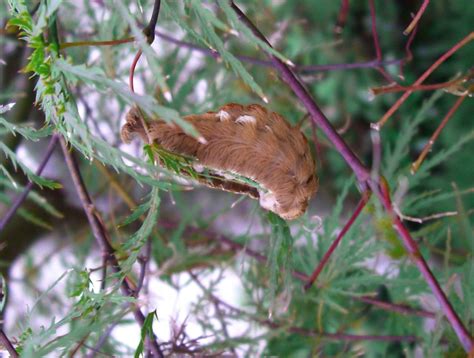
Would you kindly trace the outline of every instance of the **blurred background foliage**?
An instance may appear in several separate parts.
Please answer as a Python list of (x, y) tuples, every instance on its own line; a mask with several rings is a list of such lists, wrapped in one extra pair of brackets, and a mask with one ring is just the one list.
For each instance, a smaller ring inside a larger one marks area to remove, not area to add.
[[(68, 139), (79, 161), (85, 183), (103, 217), (119, 259), (137, 282), (145, 243), (151, 239), (152, 262), (145, 283), (153, 287), (141, 293), (139, 301), (144, 311), (158, 313), (153, 328), (166, 353), (297, 356), (455, 356), (463, 351), (450, 327), (440, 315), (429, 288), (404, 252), (388, 218), (375, 201), (371, 201), (323, 271), (315, 286), (304, 293), (297, 273), (310, 274), (361, 197), (349, 167), (318, 129), (316, 143), (302, 104), (279, 78), (275, 69), (235, 58), (242, 55), (266, 61), (261, 45), (235, 25), (220, 1), (163, 1), (152, 52), (144, 44), (130, 43), (113, 46), (84, 46), (62, 49), (61, 59), (47, 43), (52, 40), (47, 27), (56, 12), (60, 42), (111, 40), (139, 35), (151, 15), (152, 1), (44, 1), (32, 19), (20, 16), (21, 1), (0, 4), (2, 32), (0, 38), (1, 104), (15, 103), (13, 108), (1, 114), (0, 132), (3, 146), (14, 154), (1, 156), (0, 197), (3, 215), (27, 182), (24, 171), (36, 169), (53, 130)], [(0, 232), (1, 275), (14, 286), (3, 310), (4, 327), (25, 356), (56, 353), (86, 355), (96, 346), (103, 353), (127, 356), (136, 352), (139, 331), (129, 335), (130, 341), (112, 333), (102, 340), (104, 331), (120, 325), (130, 329), (130, 309), (117, 291), (119, 279), (110, 276), (106, 289), (100, 290), (100, 254), (58, 149), (43, 175), (62, 186), (53, 190), (36, 186), (17, 214)], [(223, 193), (182, 182), (170, 172), (151, 166), (138, 143), (122, 145), (119, 134), (127, 110), (135, 102), (154, 115), (178, 122), (180, 116), (214, 110), (227, 103), (262, 103), (263, 96), (269, 100), (268, 106), (295, 125), (300, 123), (317, 157), (320, 188), (304, 218), (287, 224), (260, 209), (255, 201)], [(418, 223), (406, 221), (463, 322), (472, 332), (474, 303), (472, 214), (474, 209), (472, 99), (467, 98), (443, 131), (417, 175), (410, 174), (410, 166), (457, 98), (449, 92), (415, 91), (380, 132), (383, 150), (381, 174), (386, 175), (401, 213), (415, 218), (454, 211), (458, 214)], [(366, 62), (375, 58), (368, 1), (351, 1), (346, 23), (340, 36), (334, 32), (341, 3), (337, 1), (267, 1), (237, 2), (282, 55), (298, 65), (321, 65)], [(327, 117), (366, 165), (372, 165), (371, 127), (399, 97), (400, 93), (371, 96), (369, 89), (389, 84), (374, 67), (347, 70), (303, 71), (299, 75)], [(474, 14), (471, 0), (431, 2), (418, 27), (412, 47), (413, 60), (403, 66), (403, 79), (398, 64), (385, 68), (402, 85), (411, 85), (437, 58), (473, 30)], [(402, 34), (422, 1), (375, 1), (378, 34), (384, 60), (404, 60), (407, 37)], [(178, 309), (189, 321), (168, 322), (162, 310), (168, 297), (156, 299), (157, 281), (179, 292), (188, 286), (194, 287), (192, 303)], [(429, 78), (427, 83), (442, 83), (471, 71), (474, 48), (470, 43), (447, 60)], [(367, 302), (367, 298), (410, 306), (437, 314), (429, 318), (387, 311)], [(41, 24), (25, 37), (45, 39), (39, 46), (46, 56), (37, 58), (18, 36), (18, 27)], [(137, 97), (127, 89), (130, 63), (139, 48), (146, 50), (135, 74)], [(234, 307), (226, 305), (227, 295), (218, 289), (224, 283), (238, 296)], [(26, 311), (22, 304), (38, 298), (34, 309)], [(152, 227), (140, 223), (147, 214)], [(25, 170), (16, 170), (14, 162), (25, 165)], [(37, 1), (24, 4), (31, 12)], [(28, 64), (34, 73), (21, 71)], [(31, 299), (14, 300), (20, 294)], [(38, 80), (43, 65), (49, 66)], [(223, 59), (212, 54), (217, 49)]]

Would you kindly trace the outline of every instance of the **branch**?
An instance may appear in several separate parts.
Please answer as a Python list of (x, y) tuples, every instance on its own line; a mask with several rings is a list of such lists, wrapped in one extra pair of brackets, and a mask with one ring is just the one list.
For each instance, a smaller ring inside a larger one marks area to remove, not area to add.
[(19, 356), (19, 355), (15, 348), (9, 339), (4, 332), (3, 329), (0, 329), (0, 342), (6, 349), (9, 353), (11, 357), (16, 358), (20, 357)]
[[(115, 251), (111, 245), (107, 231), (104, 226), (101, 218), (93, 203), (84, 183), (77, 163), (73, 155), (68, 149), (65, 140), (61, 136), (60, 141), (65, 160), (73, 181), (77, 193), (95, 238), (102, 250), (107, 255), (108, 261), (112, 267), (113, 273), (121, 274), (121, 269), (115, 254)], [(134, 297), (134, 291), (129, 284), (126, 277), (121, 282), (121, 290), (124, 295), (130, 297)], [(138, 307), (133, 307), (133, 313), (136, 321), (143, 327), (145, 319), (144, 315)], [(163, 354), (157, 342), (156, 337), (150, 340), (153, 353), (156, 357), (163, 357)]]
[(188, 272), (213, 303), (213, 304), (222, 306), (234, 312), (240, 316), (245, 316), (259, 323), (267, 326), (273, 329), (282, 329), (287, 331), (287, 332), (309, 337), (319, 337), (323, 339), (334, 341), (363, 341), (367, 340), (372, 341), (397, 342), (399, 341), (410, 342), (416, 342), (417, 337), (410, 335), (405, 336), (385, 335), (362, 335), (338, 333), (333, 333), (319, 332), (314, 330), (293, 326), (289, 326), (285, 324), (267, 319), (263, 319), (254, 314), (245, 311), (229, 304), (207, 290), (200, 282), (196, 281), (197, 277), (193, 273)]
[(161, 1), (159, 0), (155, 0), (152, 15), (148, 24), (144, 29), (143, 32), (147, 38), (149, 44), (151, 45), (153, 42), (155, 38), (155, 31), (158, 18), (160, 9)]
[[(380, 46), (379, 38), (376, 25), (376, 17), (374, 0), (369, 0), (369, 6), (371, 21), (372, 36), (373, 38), (374, 46), (376, 54), (376, 59), (380, 61), (382, 58), (382, 52)], [(387, 81), (391, 83), (395, 82), (391, 76), (381, 67), (375, 67)]]
[(367, 203), (370, 196), (370, 194), (363, 194), (363, 195), (353, 213), (337, 237), (332, 243), (320, 262), (311, 275), (304, 286), (304, 290), (308, 290), (316, 280), (321, 272), (328, 261), (330, 257), (344, 236), (358, 217)]
[(337, 35), (341, 34), (345, 26), (349, 10), (349, 0), (342, 0), (341, 3), (335, 28), (334, 29), (334, 33)]
[(425, 146), (417, 159), (411, 166), (411, 172), (412, 174), (416, 173), (419, 168), (431, 149), (443, 129), (452, 117), (467, 96), (460, 96), (455, 103), (445, 116), (442, 121), (429, 140)]
[[(7, 212), (2, 218), (0, 222), (0, 232), (2, 231), (15, 214), (18, 209), (26, 199), (29, 193), (32, 189), (34, 184), (31, 180), (25, 187), (21, 195), (18, 196)], [(41, 175), (49, 160), (54, 150), (59, 138), (58, 134), (53, 134), (47, 147), (46, 152), (36, 172), (37, 177)]]
[[(369, 61), (350, 63), (331, 64), (325, 65), (296, 65), (295, 68), (297, 72), (307, 74), (317, 72), (371, 68), (382, 67), (401, 64), (405, 61), (403, 59), (381, 60), (376, 60)], [(207, 55), (217, 59), (221, 58), (220, 54), (214, 50), (196, 45), (192, 43), (180, 40), (159, 31), (155, 31), (156, 35), (166, 41), (181, 47)], [(64, 49), (73, 47), (88, 46), (112, 46), (136, 41), (134, 37), (124, 38), (124, 39), (101, 41), (87, 41), (65, 42), (60, 45), (60, 49)], [(235, 54), (235, 57), (244, 62), (265, 67), (273, 67), (273, 62), (248, 56)]]
[[(420, 85), (424, 82), (426, 78), (430, 76), (433, 71), (438, 67), (447, 59), (457, 51), (464, 46), (474, 39), (474, 32), (472, 32), (465, 37), (445, 53), (436, 61), (415, 81), (413, 85), (416, 86)], [(396, 111), (406, 100), (410, 96), (413, 91), (408, 89), (397, 101), (383, 116), (377, 123), (372, 123), (371, 127), (376, 130), (380, 130), (380, 129)]]
[[(361, 296), (350, 296), (355, 300), (374, 305), (382, 309), (403, 314), (410, 315), (410, 314), (429, 318), (435, 318), (435, 313), (410, 307), (404, 304), (396, 304), (383, 301), (367, 296), (359, 297)], [(245, 246), (222, 235), (214, 234), (208, 232), (207, 234), (211, 236), (215, 240), (219, 241), (235, 250), (238, 250), (264, 264), (268, 262), (268, 258), (265, 256)], [(299, 271), (295, 270), (291, 272), (292, 276), (301, 281), (306, 282), (309, 280), (309, 276)]]
[[(392, 221), (402, 240), (407, 251), (412, 257), (430, 288), (433, 292), (439, 303), (442, 311), (448, 320), (465, 350), (469, 353), (473, 346), (472, 338), (456, 313), (418, 249), (417, 245), (406, 228), (394, 212), (390, 198), (388, 186), (383, 178), (375, 180), (371, 179), (368, 169), (364, 166), (334, 129), (307, 91), (297, 79), (289, 67), (273, 55), (266, 53), (278, 69), (282, 77), (302, 102), (310, 114), (312, 119), (325, 133), (355, 173), (359, 181), (364, 187), (368, 185), (382, 203), (386, 210), (392, 217)], [(232, 2), (232, 6), (241, 21), (249, 27), (255, 35), (271, 46), (263, 35), (236, 5)], [(438, 60), (431, 68), (431, 72), (451, 54), (474, 38), (474, 31)]]
[(383, 180), (379, 183), (369, 181), (369, 185), (372, 190), (377, 196), (389, 215), (391, 216), (393, 225), (401, 238), (408, 253), (420, 271), (437, 300), (443, 313), (453, 329), (466, 352), (470, 352), (473, 347), (473, 340), (468, 331), (453, 308), (447, 297), (441, 288), (438, 282), (420, 252), (417, 244), (410, 234), (408, 230), (403, 224), (394, 211), (390, 196), (387, 182)]
[(410, 23), (408, 27), (404, 30), (403, 34), (405, 35), (409, 35), (416, 27), (426, 9), (429, 4), (430, 0), (423, 0), (423, 3), (417, 13), (413, 19)]

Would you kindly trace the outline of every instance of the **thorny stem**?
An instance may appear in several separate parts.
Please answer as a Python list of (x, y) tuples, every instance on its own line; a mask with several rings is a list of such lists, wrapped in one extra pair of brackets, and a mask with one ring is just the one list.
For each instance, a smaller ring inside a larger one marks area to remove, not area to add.
[[(60, 141), (65, 160), (78, 195), (90, 225), (95, 238), (101, 248), (107, 255), (113, 271), (118, 274), (121, 273), (121, 268), (115, 255), (115, 251), (110, 242), (109, 237), (99, 213), (96, 209), (87, 190), (82, 178), (78, 164), (72, 154), (67, 147), (65, 140), (61, 136)], [(121, 281), (121, 290), (124, 295), (130, 297), (134, 297), (134, 291), (126, 278)], [(143, 327), (146, 318), (138, 307), (133, 307), (133, 313), (136, 321)], [(163, 357), (163, 354), (157, 342), (156, 337), (151, 340), (151, 348), (155, 357)]]
[[(426, 70), (418, 79), (413, 85), (416, 86), (421, 85), (428, 76), (448, 58), (465, 45), (474, 39), (474, 32), (472, 32), (465, 37), (445, 53)], [(406, 100), (410, 96), (413, 91), (407, 90), (397, 101), (383, 116), (378, 122), (371, 125), (374, 130), (379, 130)]]
[(409, 35), (416, 27), (426, 9), (429, 4), (430, 0), (423, 0), (423, 3), (417, 13), (413, 19), (410, 23), (408, 27), (404, 30), (403, 34), (405, 35)]
[(353, 213), (335, 240), (333, 241), (321, 260), (311, 275), (308, 279), (306, 284), (304, 285), (304, 289), (307, 290), (311, 287), (316, 280), (328, 261), (331, 256), (337, 247), (344, 236), (351, 227), (360, 214), (367, 203), (370, 196), (370, 193), (364, 193), (362, 196)]
[(15, 348), (9, 339), (4, 332), (3, 329), (0, 329), (0, 342), (6, 349), (7, 350), (11, 357), (15, 358), (19, 357), (19, 355)]
[[(2, 231), (15, 214), (18, 209), (26, 199), (34, 184), (31, 180), (25, 187), (21, 195), (18, 196), (7, 212), (2, 218), (0, 222), (0, 232)], [(47, 148), (44, 156), (36, 172), (37, 177), (41, 175), (49, 160), (55, 148), (59, 138), (58, 134), (53, 134), (51, 138)]]
[[(377, 180), (371, 179), (368, 169), (364, 166), (334, 129), (312, 98), (295, 76), (289, 67), (273, 55), (267, 53), (278, 69), (282, 77), (306, 107), (312, 118), (325, 133), (348, 164), (353, 170), (362, 186), (368, 185), (382, 203), (386, 210), (392, 217), (392, 221), (410, 255), (415, 262), (439, 303), (442, 311), (448, 320), (465, 350), (469, 353), (473, 346), (472, 338), (456, 313), (418, 249), (417, 245), (406, 228), (394, 212), (387, 183), (382, 177)], [(474, 38), (474, 32), (472, 32), (435, 62), (425, 74), (415, 84), (420, 84), (438, 66), (448, 57), (458, 49)], [(265, 37), (235, 4), (231, 2), (232, 7), (236, 12), (240, 20), (252, 30), (254, 34), (271, 46)]]
[(413, 174), (417, 172), (419, 168), (431, 149), (443, 129), (462, 103), (467, 96), (460, 96), (455, 103), (445, 116), (442, 121), (429, 140), (425, 146), (417, 159), (411, 166), (411, 173)]

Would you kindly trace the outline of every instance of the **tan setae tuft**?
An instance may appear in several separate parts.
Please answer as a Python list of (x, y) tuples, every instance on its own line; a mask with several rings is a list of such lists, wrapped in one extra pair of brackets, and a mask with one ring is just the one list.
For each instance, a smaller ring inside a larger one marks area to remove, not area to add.
[[(282, 116), (256, 104), (246, 106), (232, 103), (221, 107), (218, 111), (184, 117), (184, 119), (193, 125), (206, 140), (206, 145), (188, 135), (177, 125), (167, 123), (161, 120), (155, 120), (147, 123), (150, 137), (168, 151), (196, 158), (199, 164), (217, 171), (232, 172), (253, 180), (260, 184), (266, 190), (258, 190), (250, 186), (227, 181), (224, 177), (204, 184), (237, 193), (244, 193), (259, 200), (261, 207), (274, 212), (286, 220), (295, 219), (304, 213), (313, 194), (317, 191), (318, 181), (316, 174), (315, 162), (311, 155), (307, 140), (298, 128), (290, 126)], [(148, 138), (140, 118), (140, 111), (136, 108), (132, 108), (127, 115), (126, 124), (122, 127), (121, 136), (124, 142), (129, 142), (135, 134), (147, 143)]]

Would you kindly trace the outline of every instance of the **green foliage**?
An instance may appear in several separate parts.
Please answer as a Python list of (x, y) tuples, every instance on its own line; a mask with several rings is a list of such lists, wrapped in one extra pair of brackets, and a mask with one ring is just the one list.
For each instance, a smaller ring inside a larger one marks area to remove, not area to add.
[[(28, 208), (21, 208), (17, 214), (41, 232), (37, 236), (53, 233), (73, 253), (69, 257), (56, 247), (50, 257), (60, 257), (61, 265), (72, 269), (54, 275), (55, 282), (46, 288), (40, 285), (49, 256), (37, 263), (37, 253), (22, 254), (26, 267), (21, 278), (25, 296), (38, 298), (11, 330), (22, 356), (86, 354), (104, 339), (99, 351), (116, 356), (144, 356), (146, 339), (155, 335), (164, 348), (178, 342), (199, 354), (225, 354), (235, 350), (239, 356), (314, 356), (413, 356), (422, 348), (424, 356), (454, 355), (461, 349), (453, 331), (438, 313), (430, 332), (422, 318), (383, 310), (360, 300), (368, 296), (390, 305), (399, 303), (429, 310), (430, 290), (404, 250), (388, 216), (373, 198), (339, 245), (312, 288), (303, 293), (301, 278), (313, 271), (349, 217), (360, 195), (342, 158), (317, 131), (318, 143), (314, 143), (311, 128), (305, 121), (301, 127), (319, 154), (320, 190), (308, 214), (288, 224), (274, 214), (264, 215), (255, 202), (205, 189), (187, 193), (189, 186), (223, 175), (210, 168), (197, 172), (192, 159), (166, 151), (154, 143), (132, 153), (133, 145), (124, 148), (119, 139), (121, 120), (130, 106), (138, 106), (149, 119), (158, 118), (182, 127), (188, 134), (198, 137), (199, 133), (182, 118), (184, 114), (213, 110), (228, 102), (249, 103), (269, 99), (271, 109), (283, 114), (294, 125), (306, 115), (297, 99), (277, 77), (275, 69), (245, 65), (237, 56), (246, 54), (264, 60), (264, 52), (302, 65), (369, 61), (373, 56), (367, 4), (352, 1), (348, 21), (340, 41), (332, 36), (339, 2), (328, 2), (321, 7), (312, 1), (284, 2), (237, 2), (254, 23), (271, 39), (276, 49), (271, 49), (240, 22), (228, 2), (162, 1), (158, 30), (210, 49), (214, 57), (207, 58), (182, 45), (171, 45), (158, 35), (152, 48), (141, 33), (151, 13), (153, 1), (110, 1), (104, 2), (41, 1), (36, 13), (31, 14), (34, 3), (9, 0), (8, 31), (15, 31), (30, 52), (23, 71), (36, 80), (35, 99), (44, 116), (39, 122), (14, 119), (19, 100), (10, 100), (17, 88), (5, 89), (9, 105), (0, 107), (0, 149), (5, 158), (0, 162), (0, 201), (8, 206), (23, 189), (23, 175), (44, 189), (62, 189), (63, 176), (51, 180), (35, 175), (20, 157), (17, 146), (29, 143), (39, 144), (54, 133), (64, 137), (81, 159), (81, 171), (117, 255), (121, 270), (116, 276), (107, 271), (105, 287), (99, 287), (102, 260), (88, 227), (71, 213), (46, 200), (49, 192), (32, 191), (27, 198)], [(398, 211), (414, 220), (412, 232), (455, 308), (466, 324), (473, 318), (474, 306), (472, 205), (473, 201), (471, 158), (474, 133), (465, 120), (472, 111), (472, 101), (466, 99), (417, 173), (410, 174), (410, 165), (452, 104), (452, 94), (439, 91), (430, 96), (415, 91), (381, 133), (383, 148), (382, 174), (388, 179)], [(398, 98), (398, 94), (385, 95), (368, 102), (367, 88), (384, 84), (375, 69), (300, 74), (302, 81), (337, 128), (350, 116), (351, 124), (343, 136), (364, 162), (370, 163), (371, 151), (368, 127)], [(144, 266), (141, 257), (148, 239), (153, 243), (148, 279), (179, 289), (195, 281), (186, 271), (200, 277), (199, 293), (192, 297), (192, 312), (181, 310), (202, 333), (202, 338), (186, 337), (186, 321), (173, 322), (171, 342), (163, 342), (164, 321), (159, 302), (122, 295), (118, 286), (126, 278), (133, 290)], [(409, 85), (444, 51), (453, 45), (452, 34), (469, 30), (470, 17), (457, 2), (445, 7), (432, 3), (423, 18), (414, 45), (414, 61), (405, 66), (405, 84)], [(415, 10), (393, 3), (377, 7), (379, 34), (385, 58), (404, 56), (400, 30)], [(132, 346), (104, 334), (131, 323), (131, 308), (138, 307), (145, 312), (145, 300), (151, 308)], [(472, 47), (441, 66), (429, 80), (436, 84), (472, 67)], [(419, 342), (346, 341), (327, 334), (362, 335), (417, 335)], [(61, 42), (120, 39), (135, 36), (137, 42), (111, 47), (84, 47), (59, 50)], [(130, 63), (139, 49), (147, 60), (139, 62), (134, 79), (142, 79), (144, 95), (132, 92), (126, 84)], [(241, 290), (238, 309), (226, 304), (231, 292), (220, 289), (232, 274)], [(225, 172), (227, 179), (263, 190), (253, 180)], [(115, 172), (106, 178), (98, 168), (101, 164)], [(226, 330), (235, 324), (245, 326), (245, 333)], [(58, 229), (66, 219), (69, 226), (63, 232)], [(7, 249), (18, 243), (8, 238)], [(397, 73), (396, 66), (387, 67), (388, 72)], [(2, 296), (0, 310), (6, 304)], [(439, 215), (449, 211), (456, 215)]]

